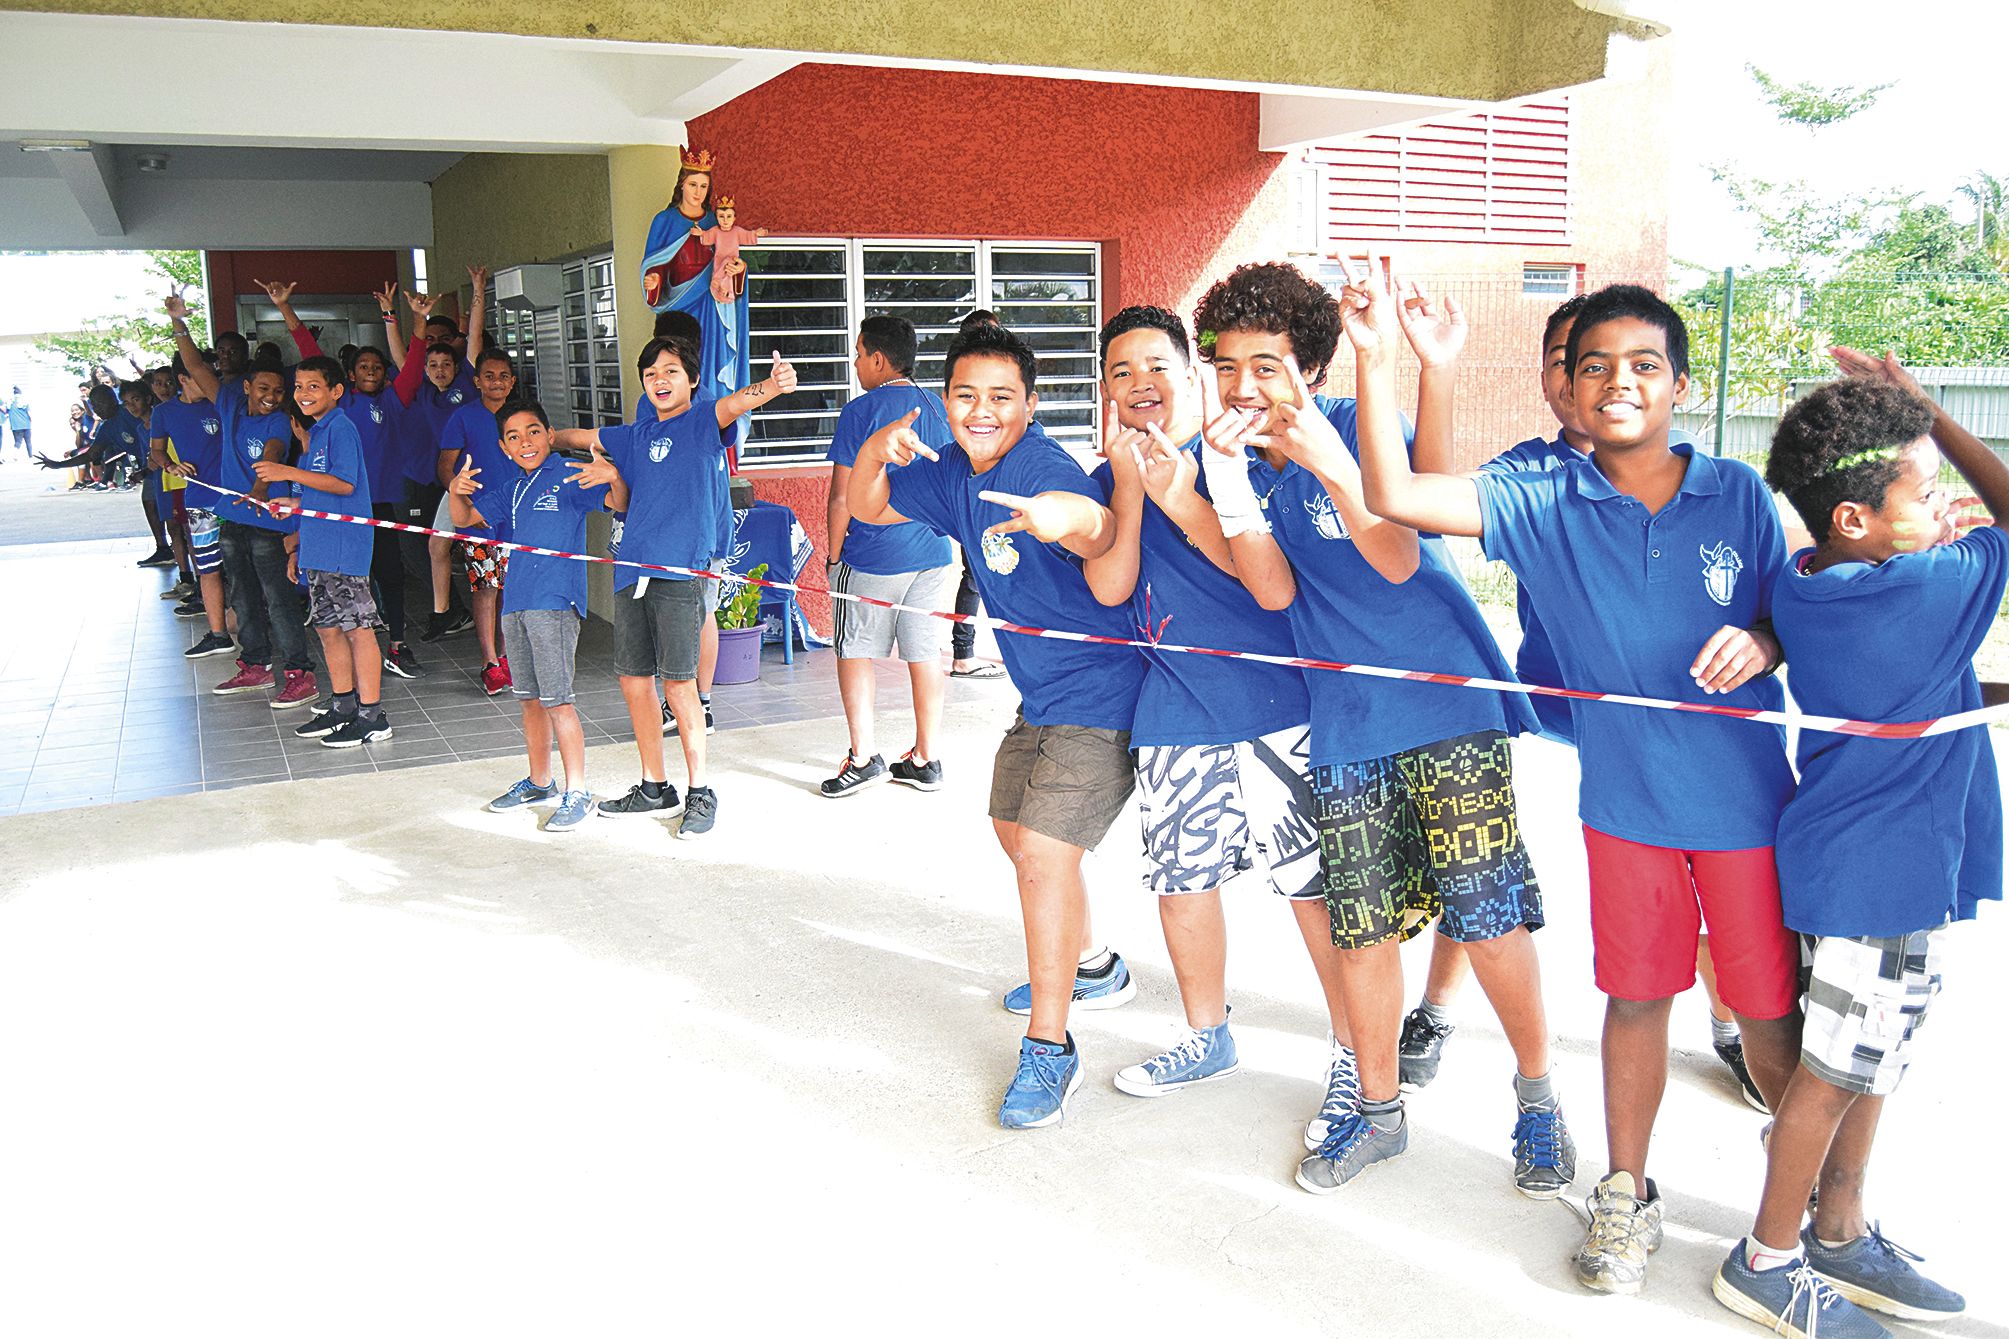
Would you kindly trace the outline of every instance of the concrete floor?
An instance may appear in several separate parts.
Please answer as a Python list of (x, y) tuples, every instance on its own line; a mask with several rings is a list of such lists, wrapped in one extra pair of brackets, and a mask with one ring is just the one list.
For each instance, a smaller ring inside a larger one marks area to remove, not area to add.
[[(0, 1189), (0, 1334), (573, 1335), (837, 1333), (1403, 1335), (1759, 1334), (1708, 1297), (1709, 1273), (1746, 1222), (1761, 1176), (1760, 1117), (1739, 1103), (1712, 1055), (1699, 995), (1676, 1010), (1677, 1055), (1652, 1169), (1669, 1199), (1669, 1238), (1639, 1299), (1582, 1295), (1566, 1271), (1581, 1229), (1566, 1206), (1525, 1201), (1509, 1188), (1509, 1055), (1476, 992), (1464, 998), (1442, 1078), (1412, 1101), (1412, 1151), (1338, 1195), (1313, 1199), (1290, 1182), (1322, 1080), (1324, 1018), (1287, 912), (1256, 888), (1231, 889), (1232, 991), (1244, 1073), (1204, 1090), (1152, 1103), (1117, 1094), (1109, 1075), (1174, 1039), (1180, 1015), (1127, 822), (1089, 868), (1100, 930), (1137, 970), (1139, 999), (1075, 1022), (1090, 1074), (1063, 1128), (1008, 1135), (993, 1120), (1021, 1027), (996, 1000), (1023, 972), (1016, 899), (983, 815), (990, 749), (1011, 708), (997, 702), (952, 708), (943, 793), (886, 788), (833, 804), (809, 791), (843, 745), (839, 720), (791, 722), (713, 736), (722, 821), (708, 844), (680, 843), (660, 824), (595, 821), (568, 837), (478, 807), (521, 772), (505, 757), (0, 819), (0, 1145), (11, 1153)], [(2009, 1335), (2009, 1293), (1982, 1235), (1997, 1111), (2003, 986), (2001, 914), (1955, 933), (1947, 989), (1885, 1131), (1873, 1202), (1893, 1235), (1969, 1296), (1972, 1312), (1942, 1335)], [(1552, 921), (1541, 936), (1562, 1090), (1583, 1150), (1579, 1197), (1604, 1169), (1582, 857), (1571, 814), (1574, 756), (1535, 740), (1520, 750), (1524, 815)], [(626, 786), (632, 755), (610, 743), (589, 759), (598, 790)]]

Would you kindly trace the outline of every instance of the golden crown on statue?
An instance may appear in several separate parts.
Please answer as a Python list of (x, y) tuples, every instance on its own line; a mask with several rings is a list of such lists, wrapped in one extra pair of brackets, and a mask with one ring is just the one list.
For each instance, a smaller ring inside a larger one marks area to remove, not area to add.
[(736, 209), (736, 203), (732, 197), (722, 195), (714, 198), (713, 205), (714, 210), (725, 209)]
[(682, 168), (687, 171), (709, 173), (715, 169), (715, 158), (708, 148), (694, 154), (685, 150), (681, 156)]

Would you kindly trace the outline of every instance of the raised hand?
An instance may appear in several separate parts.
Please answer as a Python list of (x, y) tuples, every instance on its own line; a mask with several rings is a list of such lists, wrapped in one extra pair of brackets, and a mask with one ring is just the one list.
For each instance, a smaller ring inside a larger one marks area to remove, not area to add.
[(472, 288), (475, 293), (485, 294), (490, 271), (486, 265), (475, 265), (466, 267)]
[(1840, 371), (1847, 377), (1884, 382), (1918, 395), (1924, 394), (1916, 380), (1897, 358), (1894, 352), (1887, 351), (1882, 359), (1845, 346), (1836, 345), (1827, 350)]
[(1145, 439), (1140, 445), (1138, 468), (1145, 493), (1163, 509), (1169, 510), (1173, 504), (1194, 493), (1200, 467), (1193, 456), (1171, 441), (1155, 424), (1147, 425)]
[(1120, 487), (1140, 486), (1144, 444), (1148, 440), (1142, 432), (1121, 426), (1117, 416), (1117, 406), (1112, 402), (1105, 402), (1103, 412), (1103, 428), (1098, 452), (1110, 465), (1114, 482)]
[(574, 473), (568, 476), (568, 481), (584, 488), (588, 488), (619, 483), (621, 479), (618, 469), (604, 453), (596, 440), (589, 443), (590, 461), (574, 464)]
[(297, 281), (283, 284), (269, 281), (253, 280), (262, 289), (275, 306), (286, 304), (297, 287)]
[(1392, 357), (1396, 351), (1400, 320), (1386, 278), (1384, 258), (1369, 255), (1364, 277), (1353, 280), (1350, 263), (1347, 267), (1350, 281), (1338, 296), (1343, 329), (1359, 354), (1379, 358)]
[(1452, 365), (1462, 351), (1468, 337), (1468, 325), (1461, 306), (1453, 297), (1435, 299), (1411, 281), (1407, 286), (1407, 294), (1396, 306), (1396, 314), (1403, 332), (1422, 367), (1439, 368)]
[(474, 466), (472, 456), (464, 453), (460, 469), (448, 483), (448, 492), (464, 498), (470, 498), (483, 487), (478, 480), (481, 471)]
[(374, 294), (382, 316), (387, 320), (394, 317), (399, 289), (395, 282), (386, 282), (382, 289)]
[(439, 299), (435, 296), (416, 292), (408, 292), (405, 296), (411, 309), (422, 321), (429, 320)]
[(892, 465), (904, 466), (912, 462), (917, 456), (933, 461), (940, 458), (911, 428), (920, 415), (920, 410), (916, 409), (876, 432), (861, 446), (861, 457), (869, 456)]
[(1276, 424), (1266, 441), (1297, 463), (1322, 477), (1353, 472), (1357, 465), (1332, 423), (1318, 407), (1298, 368), (1292, 363), (1288, 369), (1296, 399), (1295, 403), (1279, 402), (1276, 406)]
[(776, 396), (789, 394), (797, 388), (797, 374), (792, 365), (781, 358), (778, 350), (773, 350), (770, 379), (775, 385)]
[(987, 528), (986, 535), (1006, 535), (1022, 531), (1043, 542), (1058, 542), (1069, 532), (1069, 507), (1064, 497), (1044, 494), (1028, 496), (985, 490), (978, 493), (980, 499), (1010, 508), (1013, 512), (1012, 517)]
[(188, 306), (179, 292), (169, 293), (164, 303), (164, 309), (167, 315), (173, 320), (186, 321), (188, 314)]

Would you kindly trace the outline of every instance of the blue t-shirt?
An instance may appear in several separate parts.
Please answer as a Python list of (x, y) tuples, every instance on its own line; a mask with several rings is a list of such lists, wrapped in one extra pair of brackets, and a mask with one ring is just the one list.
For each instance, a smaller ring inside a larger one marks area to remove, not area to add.
[[(1806, 730), (1799, 738), (1800, 785), (1778, 822), (1777, 857), (1786, 925), (1811, 935), (1898, 936), (1975, 916), (1978, 902), (2002, 897), (2003, 831), (2001, 792), (1988, 728), (1975, 727), (1916, 740), (1867, 739)], [(1774, 591), (1773, 624), (1787, 653), (1791, 692), (1803, 711), (1884, 722), (1924, 720), (1978, 708), (1982, 694), (1971, 660), (1989, 634), (2009, 581), (2009, 534), (1989, 526), (1952, 544), (1892, 558), (1879, 566), (1848, 562), (1808, 575), (1791, 563)]]
[[(1785, 559), (1783, 529), (1770, 494), (1755, 471), (1739, 461), (1713, 459), (1681, 444), (1673, 449), (1690, 461), (1677, 495), (1654, 516), (1637, 500), (1616, 490), (1589, 457), (1545, 473), (1487, 474), (1477, 477), (1486, 552), (1509, 565), (1543, 612), (1565, 684), (1573, 688), (1756, 709), (1781, 709), (1785, 695), (1776, 678), (1757, 679), (1727, 694), (1704, 694), (1688, 671), (1702, 645), (1723, 626), (1747, 628), (1770, 615), (1773, 589)], [(1794, 789), (1781, 727), (1710, 716), (1595, 702), (1576, 702), (1573, 717), (1582, 763), (1579, 814), (1588, 827), (1626, 840), (1680, 850), (1736, 850), (1772, 846), (1780, 810)]]
[[(535, 470), (526, 472), (512, 463), (515, 475), (488, 485), (473, 500), (498, 540), (578, 553), (585, 552), (586, 515), (604, 508), (608, 487), (583, 488), (567, 481), (575, 465), (554, 453)], [(587, 565), (581, 561), (512, 551), (503, 598), (502, 612), (573, 609), (582, 619), (587, 613)]]
[[(289, 450), (293, 439), (292, 419), (283, 409), (262, 415), (250, 415), (243, 386), (226, 382), (220, 385), (215, 402), (220, 424), (222, 445), (221, 486), (249, 495), (258, 483), (252, 465), (263, 458), (267, 441), (278, 441)], [(298, 528), (297, 518), (276, 519), (260, 507), (234, 497), (217, 496), (220, 502), (214, 509), (219, 517), (230, 522), (285, 533)], [(203, 505), (193, 496), (187, 500), (191, 505)]]
[(371, 483), (369, 504), (395, 504), (402, 500), (404, 465), (401, 455), (403, 440), (400, 422), (405, 408), (390, 385), (373, 395), (366, 395), (351, 385), (345, 392), (338, 406), (358, 430), (366, 473)]
[[(627, 484), (630, 497), (621, 543), (621, 560), (689, 568), (707, 568), (719, 551), (720, 510), (730, 511), (724, 436), (716, 424), (716, 400), (693, 400), (684, 412), (666, 420), (649, 417), (630, 424), (598, 429), (600, 444)], [(685, 580), (690, 578), (663, 573), (646, 573), (624, 566), (615, 568), (615, 590), (626, 590), (645, 575), (657, 580)]]
[[(938, 437), (924, 433), (922, 439), (941, 454), (937, 462), (923, 458), (888, 472), (891, 509), (957, 540), (965, 548), (969, 571), (991, 616), (1027, 625), (1129, 639), (1135, 636), (1127, 609), (1110, 609), (1095, 599), (1081, 570), (1081, 560), (1059, 544), (1044, 544), (1023, 532), (987, 538), (985, 529), (1011, 518), (1010, 508), (978, 498), (980, 490), (1031, 496), (1044, 492), (1070, 492), (1102, 502), (1102, 491), (1059, 445), (1031, 430), (990, 469), (979, 475), (943, 424)], [(998, 639), (1007, 670), (1021, 695), (1021, 715), (1031, 725), (1061, 724), (1130, 731), (1143, 673), (1143, 659), (1133, 649), (1038, 638), (1004, 631)]]
[(502, 451), (500, 427), (493, 412), (477, 398), (470, 403), (463, 404), (449, 416), (437, 440), (437, 451), (455, 453), (448, 467), (449, 475), (459, 472), (464, 456), (471, 457), (478, 472), (477, 480), (486, 487), (495, 486), (492, 481), (512, 480), (521, 469)]
[[(344, 413), (328, 412), (310, 428), (309, 440), (296, 465), (302, 470), (327, 474), (354, 485), (352, 494), (336, 494), (301, 485), (295, 485), (301, 507), (350, 515), (367, 515), (371, 487), (364, 460), (360, 434), (353, 421)], [(299, 570), (366, 576), (370, 571), (375, 531), (358, 523), (300, 518)]]
[[(1297, 654), (1288, 617), (1280, 612), (1263, 610), (1237, 579), (1218, 568), (1148, 496), (1143, 504), (1139, 536), (1140, 558), (1137, 584), (1128, 605), (1134, 638), (1292, 657)], [(1145, 669), (1132, 728), (1133, 746), (1235, 743), (1306, 723), (1311, 717), (1304, 672), (1288, 667), (1235, 661), (1185, 652), (1145, 651)], [(1091, 475), (1108, 498), (1112, 490), (1111, 468), (1104, 462)], [(1205, 448), (1197, 436), (1182, 448), (1191, 454)], [(1203, 478), (1195, 486), (1206, 497)]]
[[(1290, 461), (1280, 473), (1259, 459), (1251, 459), (1252, 484), (1296, 577), (1297, 593), (1287, 612), (1300, 656), (1405, 669), (1509, 679), (1513, 674), (1440, 537), (1420, 536), (1418, 569), (1400, 585), (1387, 580), (1359, 553), (1330, 495), (1310, 472)], [(1323, 766), (1375, 759), (1467, 734), (1498, 729), (1512, 735), (1537, 727), (1522, 695), (1313, 669), (1304, 671), (1311, 701), (1312, 763)], [(1351, 453), (1358, 454), (1355, 400), (1315, 397)]]
[[(738, 522), (731, 500), (730, 474), (728, 470), (720, 501), (720, 508), (715, 539), (714, 555), (730, 555), (734, 552)], [(640, 423), (656, 419), (656, 409), (646, 392), (638, 398), (632, 422)], [(742, 421), (737, 420), (720, 432), (721, 441), (730, 449), (737, 441)]]
[[(171, 443), (175, 454), (182, 462), (194, 468), (197, 477), (220, 482), (221, 450), (221, 424), (215, 407), (207, 401), (190, 402), (175, 400), (156, 406), (151, 426), (152, 434)], [(200, 509), (214, 510), (217, 498), (212, 493), (193, 503)]]
[(458, 366), (455, 379), (445, 391), (441, 391), (427, 378), (422, 377), (410, 408), (418, 412), (422, 429), (437, 444), (448, 419), (467, 404), (479, 404), (480, 397), (474, 383), (471, 370), (463, 360)]
[[(863, 443), (879, 430), (917, 409), (922, 412), (913, 429), (928, 441), (948, 438), (949, 432), (941, 399), (908, 381), (884, 384), (847, 403), (840, 413), (828, 453), (832, 465), (854, 466)], [(949, 565), (953, 556), (948, 540), (926, 526), (914, 523), (883, 526), (852, 520), (846, 532), (840, 560), (859, 572), (881, 575), (916, 573)]]
[(116, 415), (100, 424), (93, 436), (92, 446), (101, 451), (101, 460), (108, 463), (123, 458), (137, 458), (144, 460), (146, 456), (145, 446), (149, 436), (147, 429), (138, 418), (122, 408)]

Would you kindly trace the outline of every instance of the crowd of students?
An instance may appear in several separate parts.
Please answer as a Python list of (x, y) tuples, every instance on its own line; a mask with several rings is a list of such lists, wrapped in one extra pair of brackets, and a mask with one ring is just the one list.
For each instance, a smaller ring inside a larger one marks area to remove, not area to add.
[[(1985, 730), (1894, 742), (1806, 731), (1794, 766), (1780, 728), (1729, 718), (1322, 672), (1159, 648), (1173, 642), (1778, 710), (1788, 661), (1797, 702), (1824, 715), (1915, 721), (1981, 705), (1972, 661), (2009, 584), (2009, 535), (1958, 506), (1938, 480), (1945, 464), (2009, 523), (2009, 468), (1926, 399), (1896, 361), (1836, 350), (1844, 375), (1787, 412), (1762, 478), (1748, 466), (1698, 453), (1670, 424), (1687, 388), (1686, 326), (1658, 296), (1626, 285), (1569, 300), (1546, 324), (1540, 378), (1558, 427), (1463, 474), (1452, 468), (1462, 313), (1373, 263), (1336, 294), (1286, 264), (1245, 265), (1209, 289), (1188, 324), (1163, 307), (1126, 307), (1100, 333), (1106, 433), (1092, 474), (1038, 427), (1038, 355), (986, 312), (969, 319), (947, 349), (942, 396), (913, 384), (916, 332), (897, 317), (868, 318), (853, 347), (861, 385), (832, 444), (832, 590), (934, 608), (947, 599), (953, 540), (986, 607), (1008, 622), (1149, 642), (1145, 651), (1005, 634), (1000, 649), (1021, 706), (994, 760), (988, 810), (1023, 904), (1029, 978), (1002, 1001), (1029, 1021), (997, 1115), (1009, 1129), (1055, 1125), (1086, 1074), (1067, 1016), (1134, 997), (1125, 961), (1094, 937), (1081, 862), (1132, 805), (1189, 1029), (1178, 1045), (1111, 1075), (1119, 1090), (1150, 1099), (1236, 1073), (1221, 887), (1247, 870), (1289, 903), (1330, 1016), (1326, 1094), (1306, 1126), (1297, 1184), (1324, 1195), (1408, 1151), (1405, 1099), (1437, 1073), (1459, 981), (1475, 975), (1515, 1056), (1511, 1184), (1534, 1199), (1564, 1194), (1578, 1158), (1555, 1083), (1534, 933), (1546, 918), (1539, 880), (1519, 832), (1510, 739), (1539, 732), (1578, 749), (1596, 982), (1608, 999), (1602, 1048), (1607, 1156), (1573, 1271), (1591, 1290), (1638, 1292), (1665, 1228), (1648, 1146), (1667, 1076), (1669, 1006), (1700, 974), (1711, 995), (1716, 1044), (1752, 1104), (1775, 1113), (1756, 1221), (1714, 1278), (1727, 1307), (1790, 1333), (1883, 1334), (1867, 1311), (1929, 1319), (1963, 1307), (1866, 1218), (1862, 1190), (1877, 1121), (1936, 994), (1944, 929), (2001, 893), (2002, 805)], [(676, 817), (686, 839), (713, 829), (703, 672), (715, 584), (631, 566), (615, 569), (614, 661), (636, 734), (642, 780), (597, 806), (587, 786), (574, 680), (585, 568), (502, 544), (583, 551), (588, 514), (622, 516), (618, 554), (629, 562), (702, 570), (728, 548), (727, 452), (741, 417), (796, 386), (788, 364), (729, 397), (702, 395), (692, 333), (661, 326), (636, 359), (645, 394), (630, 424), (556, 431), (481, 335), (478, 270), (468, 337), (411, 294), (418, 332), (399, 340), (394, 289), (380, 295), (392, 351), (324, 356), (271, 285), (304, 358), (292, 369), (226, 335), (211, 360), (170, 301), (180, 350), (169, 379), (124, 406), (146, 429), (168, 553), (210, 626), (190, 655), (237, 653), (239, 672), (216, 691), (272, 691), (275, 707), (315, 699), (302, 622), (317, 629), (333, 697), (297, 730), (336, 747), (389, 738), (379, 673), (416, 673), (401, 592), (413, 573), (434, 591), (428, 638), (473, 619), (487, 688), (520, 699), (530, 771), (488, 808), (553, 806), (548, 831), (606, 817)], [(852, 746), (824, 795), (845, 796), (885, 778), (939, 786), (940, 620), (839, 602), (837, 649)], [(1518, 577), (1523, 639), (1510, 668), (1443, 545), (1471, 535)], [(912, 670), (917, 739), (890, 768), (872, 741), (870, 661), (895, 650)], [(458, 613), (444, 543), (292, 514), (301, 508), (407, 518), (462, 532), (471, 612)], [(1437, 925), (1425, 998), (1406, 1018), (1399, 945)], [(1413, 421), (1396, 402), (1400, 356), (1421, 366)], [(1353, 358), (1355, 398), (1320, 395), (1341, 356)], [(682, 795), (663, 765), (666, 720), (684, 753)], [(1793, 546), (1766, 479), (1806, 527)]]

